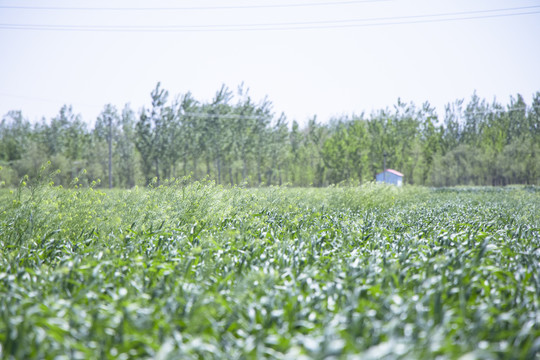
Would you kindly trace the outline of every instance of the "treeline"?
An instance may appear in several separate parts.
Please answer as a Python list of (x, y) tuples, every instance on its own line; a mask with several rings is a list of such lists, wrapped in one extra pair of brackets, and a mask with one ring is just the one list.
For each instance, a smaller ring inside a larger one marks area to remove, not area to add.
[(535, 94), (529, 106), (520, 94), (511, 98), (509, 104), (490, 103), (474, 94), (469, 101), (459, 100), (447, 105), (441, 118), (427, 102), (420, 107), (398, 100), (397, 105), (367, 115), (363, 114), (332, 119), (329, 123), (319, 123), (315, 117), (302, 127), (294, 120), (290, 124), (284, 114), (276, 116), (269, 100), (254, 101), (242, 86), (235, 94), (224, 85), (209, 102), (198, 101), (189, 93), (173, 98), (158, 84), (151, 94), (151, 106), (135, 112), (128, 104), (121, 110), (106, 104), (91, 129), (70, 106), (63, 106), (54, 118), (31, 124), (20, 111), (11, 111), (4, 115), (0, 124), (0, 180), (5, 186), (16, 186), (23, 176), (38, 177), (42, 166), (50, 160), (53, 169), (61, 169), (54, 179), (56, 184), (71, 184), (76, 177), (81, 184), (101, 179), (101, 186), (130, 187), (152, 183), (175, 177), (189, 176), (193, 179), (210, 178), (221, 184), (320, 186), (344, 182), (361, 183), (373, 180), (376, 174), (382, 170), (385, 153), (387, 167), (404, 173), (404, 183), (435, 186), (474, 185), (540, 184), (540, 91)]

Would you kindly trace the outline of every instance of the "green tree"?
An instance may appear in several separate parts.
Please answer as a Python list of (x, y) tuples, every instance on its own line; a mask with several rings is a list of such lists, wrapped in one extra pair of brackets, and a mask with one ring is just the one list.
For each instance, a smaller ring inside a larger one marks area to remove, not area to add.
[(182, 158), (183, 175), (188, 176), (188, 170), (189, 162), (192, 161), (192, 171), (194, 176), (197, 177), (197, 166), (199, 159), (201, 146), (200, 146), (202, 134), (199, 128), (200, 126), (199, 103), (196, 99), (193, 98), (192, 94), (188, 92), (180, 99), (180, 105), (177, 110), (178, 130), (176, 137), (176, 147), (179, 151), (178, 155)]
[(153, 170), (154, 174), (159, 184), (160, 178), (160, 163), (166, 150), (167, 144), (166, 138), (167, 124), (167, 120), (170, 116), (171, 108), (166, 106), (168, 95), (167, 91), (160, 88), (162, 84), (158, 83), (155, 89), (151, 92), (152, 106), (149, 110), (142, 109), (139, 119), (136, 124), (136, 147), (141, 155), (142, 169), (147, 185), (151, 182)]
[(106, 157), (101, 156), (101, 163), (104, 171), (107, 175), (109, 188), (113, 188), (113, 155), (116, 150), (119, 134), (120, 133), (119, 126), (120, 118), (116, 109), (112, 104), (107, 104), (97, 118), (94, 129), (94, 134), (96, 138), (96, 146), (103, 151), (105, 147), (107, 155)]
[(306, 131), (306, 147), (307, 145), (310, 159), (310, 166), (313, 172), (314, 170), (313, 184), (316, 186), (322, 186), (327, 184), (325, 175), (326, 170), (322, 155), (324, 143), (330, 135), (328, 127), (318, 123), (316, 117), (313, 117), (308, 123)]
[(130, 188), (136, 185), (137, 169), (137, 158), (135, 142), (136, 142), (135, 121), (135, 113), (127, 103), (121, 113), (119, 124), (115, 151), (116, 167), (116, 172), (118, 176), (118, 182), (120, 186)]
[(30, 141), (31, 129), (30, 123), (24, 118), (21, 111), (9, 111), (2, 119), (0, 122), (0, 160), (11, 163), (12, 162), (21, 159)]

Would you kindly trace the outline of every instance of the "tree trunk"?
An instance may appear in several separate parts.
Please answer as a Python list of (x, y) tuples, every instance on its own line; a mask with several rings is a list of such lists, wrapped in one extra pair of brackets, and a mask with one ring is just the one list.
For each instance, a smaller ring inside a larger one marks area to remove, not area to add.
[(221, 182), (221, 163), (220, 158), (221, 157), (217, 156), (216, 161), (218, 175), (217, 178), (217, 183), (220, 184)]
[(183, 160), (183, 176), (187, 176), (187, 158), (185, 154), (184, 153)]
[(258, 185), (260, 186), (262, 182), (261, 169), (261, 160), (260, 155), (257, 160), (257, 164), (258, 180)]
[(247, 161), (246, 159), (244, 145), (242, 148), (242, 160), (243, 164), (242, 171), (242, 181), (245, 182), (246, 180), (247, 165)]
[(109, 128), (108, 145), (109, 157), (108, 162), (109, 188), (112, 189), (112, 117), (109, 116)]
[(128, 172), (128, 183), (130, 188), (133, 188), (135, 185), (135, 181), (134, 170), (132, 166), (130, 166)]
[(158, 187), (160, 183), (159, 170), (159, 161), (157, 157), (155, 160), (156, 175), (157, 181), (157, 185)]

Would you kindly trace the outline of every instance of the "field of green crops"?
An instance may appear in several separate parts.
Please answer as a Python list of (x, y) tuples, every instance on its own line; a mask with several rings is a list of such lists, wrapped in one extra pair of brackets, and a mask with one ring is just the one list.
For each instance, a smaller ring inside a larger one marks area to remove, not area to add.
[(0, 191), (0, 359), (129, 359), (140, 358), (165, 359), (327, 359), (540, 359), (540, 191), (536, 188), (489, 188), (435, 189), (370, 185), (319, 189), (269, 188), (260, 189), (224, 188), (211, 183), (178, 181), (156, 188), (104, 192), (86, 187), (59, 188), (44, 182), (24, 184), (18, 189)]

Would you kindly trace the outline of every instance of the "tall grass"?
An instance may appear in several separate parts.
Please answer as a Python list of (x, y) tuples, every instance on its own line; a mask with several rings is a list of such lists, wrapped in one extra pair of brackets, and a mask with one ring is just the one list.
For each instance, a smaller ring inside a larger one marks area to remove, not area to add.
[(536, 359), (540, 348), (540, 194), (521, 188), (491, 191), (439, 191), (412, 187), (398, 188), (375, 185), (318, 189), (272, 187), (262, 189), (224, 188), (209, 182), (172, 181), (161, 187), (105, 192), (73, 183), (69, 189), (58, 188), (45, 177), (39, 182), (24, 181), (16, 191), (0, 190), (0, 358), (87, 358), (188, 358), (338, 358), (357, 359), (404, 358), (440, 359), (471, 358), (494, 359)]

